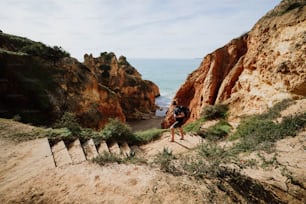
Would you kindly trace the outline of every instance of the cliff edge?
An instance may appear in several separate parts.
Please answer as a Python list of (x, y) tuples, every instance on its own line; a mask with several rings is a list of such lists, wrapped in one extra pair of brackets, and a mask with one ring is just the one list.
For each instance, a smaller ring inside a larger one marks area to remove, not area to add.
[[(306, 97), (306, 65), (305, 61), (306, 55), (306, 43), (305, 39), (306, 33), (306, 4), (304, 0), (300, 0), (290, 1), (284, 0), (276, 7), (261, 18), (249, 32), (233, 40), (224, 46), (205, 56), (199, 67), (187, 77), (186, 81), (177, 92), (174, 98), (179, 103), (189, 107), (191, 111), (191, 115), (188, 122), (190, 122), (200, 118), (203, 108), (209, 104), (211, 105), (221, 103), (229, 104), (230, 110), (230, 117), (234, 117), (263, 112), (276, 103), (284, 99), (291, 98), (295, 99)], [(167, 127), (172, 123), (171, 107), (163, 123), (163, 127)]]
[(52, 47), (47, 46), (42, 43), (33, 41), (28, 39), (3, 33), (0, 33), (0, 64), (1, 68), (0, 77), (0, 117), (7, 118), (18, 117), (19, 121), (40, 125), (50, 125), (59, 118), (66, 112), (74, 113), (82, 126), (91, 128), (100, 129), (108, 122), (109, 118), (118, 118), (123, 122), (129, 120), (149, 118), (155, 115), (155, 97), (159, 96), (159, 88), (153, 82), (142, 79), (140, 73), (127, 62), (126, 58), (122, 56), (117, 59), (114, 53), (102, 53), (99, 57), (95, 58), (90, 55), (85, 54), (85, 62), (81, 63), (77, 60), (73, 58), (61, 48), (56, 46)]

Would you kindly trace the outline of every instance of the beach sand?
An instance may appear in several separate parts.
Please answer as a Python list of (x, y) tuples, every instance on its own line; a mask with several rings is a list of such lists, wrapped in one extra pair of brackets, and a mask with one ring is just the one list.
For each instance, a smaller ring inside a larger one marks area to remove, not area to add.
[(161, 124), (164, 118), (165, 117), (155, 117), (155, 118), (144, 120), (132, 121), (128, 121), (127, 124), (131, 127), (133, 132), (146, 130), (154, 128), (161, 128)]

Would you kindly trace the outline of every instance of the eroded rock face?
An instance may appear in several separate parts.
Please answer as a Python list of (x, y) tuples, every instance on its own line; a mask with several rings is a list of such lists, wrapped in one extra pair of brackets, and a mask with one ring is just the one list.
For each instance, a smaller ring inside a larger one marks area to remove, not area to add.
[(153, 82), (146, 80), (142, 80), (141, 75), (136, 69), (127, 62), (126, 58), (122, 56), (117, 60), (115, 55), (111, 53), (105, 53), (96, 59), (90, 55), (84, 55), (84, 64), (88, 67), (98, 75), (98, 83), (102, 84), (108, 87), (116, 93), (120, 99), (120, 104), (125, 115), (128, 120), (133, 120), (146, 119), (151, 117), (155, 114), (156, 108), (155, 102), (155, 98), (160, 95), (158, 87)]
[[(200, 117), (202, 109), (208, 104), (225, 103), (229, 104), (231, 117), (247, 114), (261, 113), (277, 102), (287, 98), (300, 98), (306, 96), (306, 43), (305, 39), (306, 33), (306, 10), (305, 1), (299, 0), (294, 1), (284, 1), (278, 6), (258, 21), (250, 32), (232, 41), (223, 47), (206, 56), (203, 60), (198, 69), (189, 75), (185, 82), (176, 93), (175, 99), (181, 104), (188, 106), (191, 111), (191, 115), (188, 121), (192, 121)], [(171, 107), (163, 123), (163, 127), (168, 127), (172, 120)]]
[[(23, 54), (17, 53), (23, 49), (15, 46), (8, 35), (3, 34), (0, 39), (4, 42), (0, 54), (0, 62), (1, 66), (0, 79), (0, 92), (1, 96), (0, 105), (0, 117), (4, 117), (11, 118), (16, 115), (24, 122), (30, 122), (34, 124), (49, 125), (58, 119), (64, 112), (71, 112), (75, 114), (82, 126), (91, 128), (100, 129), (108, 122), (109, 118), (117, 118), (123, 122), (127, 120), (148, 118), (155, 114), (155, 97), (159, 95), (159, 88), (151, 81), (142, 80), (141, 75), (126, 61), (125, 57), (120, 57), (118, 61), (113, 53), (103, 53), (102, 57), (95, 58), (85, 54), (85, 63), (83, 64), (70, 57), (66, 57), (52, 58), (54, 55), (49, 55), (50, 49), (46, 51), (47, 55), (43, 56), (32, 55), (27, 53)], [(26, 40), (32, 46), (37, 44), (34, 41)]]
[(126, 118), (122, 110), (120, 103), (120, 99), (116, 93), (108, 87), (100, 83), (98, 79), (99, 75), (91, 70), (87, 67), (75, 60), (70, 58), (62, 59), (61, 66), (64, 71), (69, 70), (65, 75), (61, 75), (65, 78), (57, 81), (62, 89), (58, 89), (58, 92), (62, 92), (62, 95), (66, 97), (59, 101), (62, 101), (68, 104), (64, 105), (58, 106), (60, 111), (64, 110), (75, 113), (78, 117), (81, 124), (85, 127), (89, 127), (99, 129), (107, 123), (109, 118), (117, 118), (123, 122), (125, 122)]

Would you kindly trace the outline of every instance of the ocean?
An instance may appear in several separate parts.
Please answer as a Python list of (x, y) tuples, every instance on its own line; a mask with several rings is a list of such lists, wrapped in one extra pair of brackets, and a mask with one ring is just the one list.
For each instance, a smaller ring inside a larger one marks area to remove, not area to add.
[(142, 79), (149, 80), (155, 83), (159, 87), (160, 91), (160, 97), (156, 98), (156, 104), (163, 109), (157, 110), (156, 115), (159, 116), (164, 116), (175, 94), (187, 78), (188, 74), (189, 74), (199, 67), (202, 60), (201, 58), (187, 59), (139, 59), (131, 58), (133, 59), (128, 59), (129, 63), (138, 70), (138, 72), (142, 75)]

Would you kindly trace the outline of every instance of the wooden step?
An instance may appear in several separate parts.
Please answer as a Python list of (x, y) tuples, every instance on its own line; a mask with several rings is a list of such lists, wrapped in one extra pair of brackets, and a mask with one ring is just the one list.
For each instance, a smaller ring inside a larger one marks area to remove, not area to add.
[(128, 142), (124, 142), (120, 147), (121, 150), (121, 154), (127, 157), (129, 157), (131, 152), (131, 150), (128, 144), (126, 143)]
[(89, 140), (83, 144), (83, 147), (85, 154), (87, 160), (90, 160), (98, 156), (99, 155), (96, 148), (94, 143), (93, 140), (94, 139), (91, 139)]
[(102, 155), (106, 152), (109, 153), (109, 150), (107, 145), (105, 141), (102, 141), (100, 144), (99, 149), (98, 147), (98, 152), (101, 156)]
[(75, 164), (80, 163), (87, 160), (86, 159), (86, 158), (82, 147), (79, 139), (76, 140), (71, 144), (69, 149), (68, 150), (71, 157), (73, 163)]
[(56, 166), (59, 167), (69, 164), (73, 163), (72, 162), (71, 158), (65, 145), (63, 141), (61, 141), (57, 143), (51, 148), (53, 155), (55, 163)]

